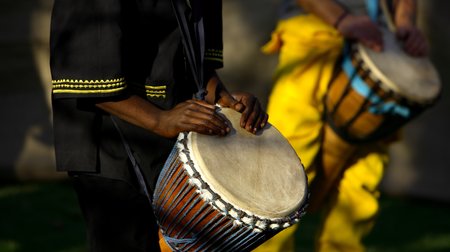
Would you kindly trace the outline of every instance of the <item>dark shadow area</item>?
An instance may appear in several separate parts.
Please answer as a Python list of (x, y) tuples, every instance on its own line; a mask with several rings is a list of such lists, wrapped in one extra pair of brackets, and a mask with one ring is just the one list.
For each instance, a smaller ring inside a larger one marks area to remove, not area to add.
[(65, 182), (58, 183), (38, 184), (11, 184), (0, 187), (0, 213), (2, 217), (0, 224), (0, 251), (5, 252), (36, 252), (34, 251), (59, 252), (63, 251), (70, 252), (80, 252), (85, 251), (84, 225), (75, 194), (70, 184)]
[(423, 21), (424, 29), (429, 39), (431, 48), (431, 59), (435, 64), (441, 78), (443, 89), (442, 95), (436, 105), (426, 112), (406, 130), (408, 139), (407, 143), (414, 147), (411, 163), (417, 167), (420, 173), (415, 184), (410, 190), (414, 195), (450, 201), (448, 181), (448, 165), (450, 161), (450, 148), (447, 146), (450, 141), (450, 118), (449, 116), (450, 100), (448, 93), (450, 81), (450, 72), (448, 66), (450, 63), (450, 50), (448, 46), (450, 42), (450, 33), (448, 27), (450, 20), (448, 13), (450, 9), (450, 1), (427, 1), (422, 4), (426, 6)]
[(367, 251), (406, 252), (439, 252), (450, 251), (450, 220), (447, 216), (450, 210), (450, 204), (444, 204), (439, 202), (422, 199), (416, 199), (384, 196), (381, 200), (380, 214), (376, 223), (373, 231), (366, 240), (369, 250)]
[[(422, 199), (404, 198), (386, 195), (381, 197), (380, 206), (380, 212), (373, 230), (365, 240), (364, 243), (367, 247), (367, 252), (439, 252), (450, 251), (450, 218), (447, 217), (450, 210), (450, 204), (446, 204), (439, 202)], [(300, 227), (296, 233), (296, 251), (300, 252), (313, 252), (314, 237), (319, 224), (319, 217), (320, 213), (313, 214), (307, 214), (300, 223)]]

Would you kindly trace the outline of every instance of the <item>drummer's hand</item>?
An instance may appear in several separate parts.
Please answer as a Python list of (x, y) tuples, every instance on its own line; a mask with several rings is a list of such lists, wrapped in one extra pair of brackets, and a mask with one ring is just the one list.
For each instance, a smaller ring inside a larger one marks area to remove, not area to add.
[(406, 53), (412, 56), (417, 57), (425, 57), (428, 53), (428, 44), (424, 35), (416, 26), (398, 26), (396, 32), (397, 38), (403, 42), (403, 47)]
[(197, 132), (202, 134), (223, 136), (227, 134), (230, 130), (226, 120), (216, 112), (215, 106), (199, 100), (188, 100), (179, 104), (172, 109), (167, 111), (162, 111), (158, 119), (158, 134), (169, 138), (176, 137), (180, 132), (191, 131)]
[(367, 15), (355, 15), (349, 14), (340, 22), (337, 28), (340, 33), (346, 38), (351, 40), (355, 40), (370, 48), (375, 51), (379, 52), (383, 50), (383, 41), (381, 32), (375, 23), (371, 21)]
[(232, 108), (237, 111), (242, 113), (240, 124), (241, 127), (254, 134), (259, 130), (263, 128), (267, 124), (268, 118), (267, 113), (263, 110), (261, 105), (258, 99), (253, 95), (249, 93), (245, 92), (232, 92), (234, 93), (224, 95), (218, 100), (218, 104), (222, 106)]

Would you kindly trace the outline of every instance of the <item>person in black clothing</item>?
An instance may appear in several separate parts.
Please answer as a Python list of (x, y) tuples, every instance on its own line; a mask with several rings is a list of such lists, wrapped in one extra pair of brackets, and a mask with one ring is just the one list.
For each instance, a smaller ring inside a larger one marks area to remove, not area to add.
[(204, 73), (206, 96), (204, 100), (192, 99), (196, 87), (182, 44), (182, 38), (170, 0), (54, 0), (51, 28), (51, 46), (52, 102), (57, 170), (67, 171), (73, 183), (87, 227), (88, 244), (91, 251), (159, 251), (158, 238), (158, 229), (149, 200), (142, 192), (118, 129), (127, 141), (139, 166), (151, 196), (158, 176), (180, 132), (193, 131), (204, 134), (224, 136), (230, 130), (226, 121), (215, 111), (215, 104), (232, 108), (242, 113), (241, 126), (254, 134), (267, 123), (268, 117), (255, 96), (242, 92), (229, 93), (214, 70), (222, 67), (222, 29), (221, 0), (195, 0), (183, 2), (188, 19), (193, 19), (194, 9), (201, 7), (204, 26)]

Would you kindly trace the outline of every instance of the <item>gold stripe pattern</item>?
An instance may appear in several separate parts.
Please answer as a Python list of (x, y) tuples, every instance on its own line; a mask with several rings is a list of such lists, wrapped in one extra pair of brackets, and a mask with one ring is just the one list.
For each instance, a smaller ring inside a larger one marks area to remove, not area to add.
[(124, 78), (115, 78), (117, 79), (93, 80), (86, 80), (66, 79), (52, 80), (52, 92), (56, 94), (95, 94), (112, 93), (120, 91), (126, 88), (126, 83)]
[(212, 60), (216, 61), (223, 62), (223, 52), (222, 50), (212, 49), (207, 49), (205, 53), (205, 60)]
[(162, 98), (166, 98), (166, 90), (167, 86), (166, 85), (156, 86), (145, 85), (146, 93), (147, 97)]
[(214, 61), (223, 62), (223, 59), (221, 58), (205, 57), (205, 61), (206, 60)]

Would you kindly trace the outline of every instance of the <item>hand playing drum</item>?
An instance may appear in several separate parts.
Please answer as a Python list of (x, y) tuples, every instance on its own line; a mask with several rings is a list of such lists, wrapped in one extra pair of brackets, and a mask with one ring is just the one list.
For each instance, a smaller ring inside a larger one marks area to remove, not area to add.
[(230, 108), (222, 108), (217, 111), (226, 119), (230, 128), (230, 133), (224, 137), (210, 136), (193, 132), (181, 133), (176, 144), (159, 177), (154, 196), (153, 206), (163, 237), (173, 251), (250, 251), (283, 229), (297, 222), (303, 214), (308, 194), (306, 176), (298, 156), (283, 136), (271, 124), (266, 124), (263, 130), (255, 135), (242, 128), (242, 115)]
[(229, 126), (224, 118), (217, 114), (215, 103), (223, 107), (228, 107), (242, 114), (240, 121), (240, 126), (250, 132), (255, 134), (266, 125), (268, 118), (268, 114), (263, 110), (259, 101), (254, 95), (244, 92), (229, 93), (222, 84), (217, 76), (213, 76), (208, 84), (208, 94), (205, 101), (197, 100), (189, 100), (179, 104), (171, 110), (166, 111), (162, 111), (159, 117), (156, 132), (160, 135), (171, 138), (178, 136), (179, 133), (191, 131), (208, 135), (218, 135), (225, 136), (230, 130)]

